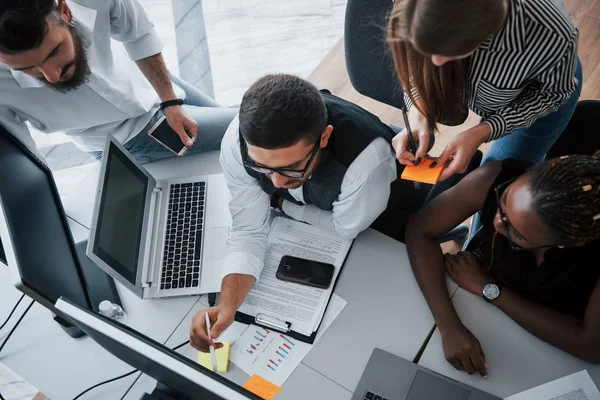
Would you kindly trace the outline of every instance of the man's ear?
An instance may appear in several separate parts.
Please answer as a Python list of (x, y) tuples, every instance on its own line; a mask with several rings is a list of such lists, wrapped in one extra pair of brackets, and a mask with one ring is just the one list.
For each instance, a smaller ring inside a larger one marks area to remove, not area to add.
[(333, 127), (332, 125), (328, 125), (323, 132), (321, 136), (320, 146), (321, 148), (325, 148), (327, 146), (330, 136), (333, 131)]
[(58, 0), (58, 6), (61, 18), (68, 24), (72, 24), (73, 18), (71, 10), (68, 5), (67, 5), (65, 0)]

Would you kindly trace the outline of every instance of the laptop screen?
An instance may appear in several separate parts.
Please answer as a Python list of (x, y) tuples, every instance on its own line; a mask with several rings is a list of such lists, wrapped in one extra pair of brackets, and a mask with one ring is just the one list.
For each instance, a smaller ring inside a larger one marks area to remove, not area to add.
[(139, 255), (145, 206), (145, 198), (148, 185), (148, 178), (120, 150), (117, 146), (111, 143), (108, 151), (106, 163), (106, 171), (103, 184), (102, 196), (100, 200), (93, 252), (106, 263), (131, 283), (135, 284)]

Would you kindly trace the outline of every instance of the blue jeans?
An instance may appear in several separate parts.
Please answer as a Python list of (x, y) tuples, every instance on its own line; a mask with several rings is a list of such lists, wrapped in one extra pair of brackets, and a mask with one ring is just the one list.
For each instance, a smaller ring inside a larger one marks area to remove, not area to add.
[(493, 160), (503, 160), (508, 158), (512, 158), (525, 161), (531, 164), (537, 164), (544, 160), (546, 154), (563, 132), (572, 116), (576, 107), (581, 91), (583, 78), (581, 62), (578, 57), (575, 76), (579, 83), (576, 89), (568, 99), (564, 101), (557, 110), (547, 115), (536, 120), (530, 127), (519, 129), (508, 135), (494, 141), (492, 146), (487, 154), (482, 161), (482, 165)]
[[(186, 97), (183, 107), (190, 117), (198, 124), (197, 139), (186, 154), (198, 153), (219, 150), (222, 138), (231, 122), (238, 112), (238, 108), (229, 108), (223, 107), (194, 87), (181, 79), (171, 75), (172, 82), (184, 90)], [(176, 155), (163, 146), (147, 134), (150, 128), (163, 114), (162, 110), (158, 110), (140, 133), (123, 145), (130, 152), (139, 163), (147, 163)], [(99, 161), (102, 157), (102, 151), (88, 152)]]
[[(508, 135), (494, 141), (492, 146), (487, 154), (483, 159), (481, 165), (494, 160), (503, 160), (509, 158), (525, 161), (533, 165), (543, 161), (547, 153), (565, 129), (575, 110), (582, 88), (583, 77), (581, 61), (578, 56), (575, 76), (578, 81), (578, 86), (568, 99), (563, 102), (556, 111), (538, 119), (528, 128), (519, 129)], [(468, 240), (464, 244), (463, 251), (482, 225), (479, 212), (473, 216)]]

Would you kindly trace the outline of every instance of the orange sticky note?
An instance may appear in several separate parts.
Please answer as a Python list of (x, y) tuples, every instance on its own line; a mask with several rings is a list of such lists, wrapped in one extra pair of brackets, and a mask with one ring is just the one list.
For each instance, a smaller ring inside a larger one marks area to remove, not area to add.
[(257, 395), (265, 400), (271, 400), (281, 391), (281, 387), (277, 386), (261, 377), (255, 374), (245, 383), (242, 387)]
[(442, 166), (437, 166), (431, 169), (430, 166), (434, 160), (425, 159), (420, 162), (419, 166), (415, 166), (411, 165), (406, 166), (401, 176), (402, 179), (431, 184), (435, 184), (437, 181), (444, 167)]

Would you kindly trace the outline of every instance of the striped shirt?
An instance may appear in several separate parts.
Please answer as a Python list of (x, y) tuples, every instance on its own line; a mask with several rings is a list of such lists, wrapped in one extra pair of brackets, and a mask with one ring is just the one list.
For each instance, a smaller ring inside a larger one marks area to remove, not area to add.
[(521, 128), (529, 127), (539, 118), (554, 112), (575, 90), (578, 84), (575, 74), (577, 63), (578, 30), (570, 20), (568, 15), (552, 0), (510, 0), (509, 13), (506, 22), (499, 32), (489, 38), (470, 56), (466, 60), (467, 84), (463, 92), (463, 100), (469, 108), (482, 117), (482, 122), (489, 124), (491, 131), (488, 141), (492, 141)]

